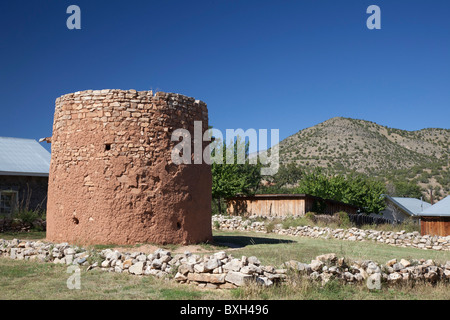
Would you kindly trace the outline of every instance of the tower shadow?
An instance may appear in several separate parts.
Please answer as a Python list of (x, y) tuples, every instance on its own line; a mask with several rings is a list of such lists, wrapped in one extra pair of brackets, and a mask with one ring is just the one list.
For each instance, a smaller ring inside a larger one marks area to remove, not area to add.
[(271, 238), (260, 237), (244, 236), (220, 236), (213, 236), (213, 242), (215, 245), (226, 246), (232, 248), (240, 248), (252, 245), (269, 244), (294, 243), (296, 241), (290, 240)]

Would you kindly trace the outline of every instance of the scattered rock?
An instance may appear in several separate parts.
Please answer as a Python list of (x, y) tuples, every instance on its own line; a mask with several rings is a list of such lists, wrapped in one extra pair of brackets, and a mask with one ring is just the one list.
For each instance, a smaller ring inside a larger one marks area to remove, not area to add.
[[(450, 236), (444, 237), (437, 237), (422, 236), (416, 231), (408, 233), (403, 230), (399, 232), (368, 230), (364, 230), (356, 228), (346, 229), (339, 228), (337, 229), (326, 227), (301, 226), (294, 228), (283, 229), (282, 224), (276, 224), (272, 232), (280, 234), (316, 238), (333, 238), (351, 241), (371, 241), (398, 246), (407, 246), (416, 248), (438, 250), (450, 250)], [(232, 217), (220, 215), (214, 215), (212, 218), (212, 224), (219, 224), (219, 229), (226, 230), (237, 230), (259, 232), (267, 232), (265, 223), (260, 221), (254, 221), (248, 220), (240, 216), (234, 216)], [(270, 221), (271, 217), (262, 217)], [(396, 261), (390, 266), (398, 262)], [(256, 218), (256, 216), (249, 218)]]
[(246, 284), (246, 282), (250, 281), (252, 278), (252, 276), (238, 272), (233, 271), (229, 271), (226, 276), (225, 279), (226, 281), (231, 283), (237, 286), (242, 286)]
[(312, 270), (316, 272), (317, 271), (323, 270), (322, 269), (322, 267), (324, 264), (322, 261), (318, 260), (312, 260), (310, 266)]
[(400, 260), (400, 264), (401, 264), (406, 268), (410, 266), (411, 264), (408, 260), (402, 259)]
[(129, 272), (132, 274), (138, 275), (142, 275), (143, 273), (144, 266), (144, 262), (138, 262), (129, 267)]
[(397, 263), (397, 259), (391, 259), (393, 260), (389, 260), (386, 264), (386, 266), (392, 267), (393, 265)]
[[(176, 270), (173, 280), (182, 283), (195, 284), (204, 288), (217, 289), (233, 288), (246, 285), (249, 281), (263, 286), (270, 286), (285, 280), (289, 272), (298, 272), (299, 276), (320, 281), (323, 285), (333, 279), (347, 283), (367, 281), (374, 279), (382, 279), (389, 284), (413, 281), (424, 281), (434, 283), (441, 281), (450, 281), (450, 260), (443, 264), (438, 264), (432, 260), (422, 260), (392, 259), (382, 266), (371, 260), (348, 262), (333, 253), (324, 254), (316, 257), (308, 264), (293, 260), (287, 261), (279, 269), (269, 265), (263, 265), (255, 256), (236, 258), (228, 255), (223, 251), (209, 255), (201, 256), (187, 252), (173, 256), (168, 250), (159, 249), (148, 255), (139, 252), (125, 253), (108, 249), (100, 251), (90, 251), (63, 243), (57, 244), (30, 241), (24, 242), (16, 240), (9, 241), (0, 239), (0, 256), (18, 260), (37, 260), (59, 264), (76, 265), (86, 265), (88, 270), (98, 267), (105, 271), (135, 275), (148, 275), (163, 278), (171, 278), (172, 271)], [(89, 257), (102, 257), (100, 261), (89, 264)], [(397, 236), (397, 240), (409, 234), (394, 233), (390, 236)], [(433, 238), (425, 238), (426, 241), (434, 241)]]
[(240, 270), (241, 266), (241, 261), (237, 259), (233, 259), (227, 263), (224, 266), (223, 264), (223, 269), (229, 271), (234, 271), (236, 272)]

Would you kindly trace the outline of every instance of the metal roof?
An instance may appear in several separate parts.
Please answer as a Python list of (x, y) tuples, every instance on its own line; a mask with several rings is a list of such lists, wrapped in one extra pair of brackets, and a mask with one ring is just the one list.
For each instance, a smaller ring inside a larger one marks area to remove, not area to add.
[(51, 154), (39, 144), (36, 140), (19, 138), (4, 137), (0, 137), (0, 175), (40, 176), (48, 176), (49, 172)]
[(414, 198), (398, 197), (391, 197), (386, 195), (386, 198), (390, 199), (392, 202), (402, 209), (407, 213), (412, 216), (417, 215), (423, 211), (423, 210), (428, 208), (432, 205), (428, 203), (419, 199)]
[(420, 216), (450, 216), (450, 196), (447, 196), (447, 197), (436, 203), (430, 207), (422, 211), (419, 215)]

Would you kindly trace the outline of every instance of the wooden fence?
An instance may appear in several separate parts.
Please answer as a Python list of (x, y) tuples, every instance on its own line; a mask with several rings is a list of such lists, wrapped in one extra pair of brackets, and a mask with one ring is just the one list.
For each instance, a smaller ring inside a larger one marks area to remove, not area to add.
[(349, 218), (351, 222), (358, 226), (361, 226), (367, 224), (373, 224), (377, 225), (382, 224), (398, 224), (402, 222), (398, 220), (392, 220), (381, 217), (376, 217), (370, 216), (363, 214), (348, 214)]

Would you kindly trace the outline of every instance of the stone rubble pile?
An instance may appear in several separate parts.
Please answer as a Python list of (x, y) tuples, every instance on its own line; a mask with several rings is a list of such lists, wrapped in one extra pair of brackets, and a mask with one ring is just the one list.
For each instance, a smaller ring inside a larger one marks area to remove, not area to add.
[(150, 254), (145, 254), (141, 252), (120, 252), (116, 250), (106, 249), (99, 251), (86, 249), (76, 246), (72, 246), (67, 243), (56, 244), (39, 241), (0, 240), (0, 257), (7, 257), (17, 260), (37, 260), (43, 262), (50, 262), (58, 264), (87, 266), (87, 271), (95, 268), (105, 271), (120, 273), (126, 273), (134, 275), (150, 275), (162, 278), (171, 278), (180, 283), (195, 284), (201, 287), (226, 289), (245, 285), (249, 281), (253, 280), (262, 285), (269, 286), (283, 279), (286, 269), (276, 269), (271, 266), (262, 266), (259, 260), (255, 257), (248, 257), (242, 256), (239, 260), (222, 251), (209, 255), (202, 256), (188, 252), (181, 254), (172, 255), (169, 250), (159, 249)]
[[(252, 221), (252, 218), (246, 219), (240, 216), (213, 215), (212, 220), (213, 227), (217, 227), (222, 230), (237, 231), (246, 231), (263, 232), (267, 232), (265, 222), (259, 221)], [(269, 222), (271, 219), (269, 216), (267, 219)], [(277, 228), (281, 228), (278, 225)]]
[(61, 243), (57, 244), (39, 241), (21, 241), (17, 239), (7, 240), (0, 239), (0, 257), (8, 257), (15, 260), (28, 260), (32, 261), (35, 260), (43, 262), (50, 262), (71, 265), (70, 264), (88, 266), (88, 260), (87, 260), (92, 253), (84, 249), (77, 246), (72, 246), (67, 243)]
[(360, 261), (348, 262), (343, 258), (339, 258), (333, 253), (317, 256), (310, 264), (306, 264), (293, 260), (288, 261), (284, 264), (286, 268), (295, 270), (311, 279), (320, 280), (323, 284), (332, 279), (336, 279), (348, 283), (368, 282), (369, 278), (379, 282), (391, 284), (406, 283), (410, 281), (423, 281), (433, 283), (440, 281), (449, 282), (450, 278), (450, 260), (445, 263), (447, 264), (439, 265), (432, 260), (410, 260), (402, 259), (399, 261), (393, 259), (382, 265), (370, 260)]
[[(403, 230), (399, 232), (370, 230), (365, 230), (356, 228), (342, 229), (344, 228), (335, 229), (327, 227), (305, 226), (291, 227), (284, 230), (281, 224), (276, 224), (272, 232), (276, 234), (316, 238), (323, 238), (327, 239), (331, 238), (352, 241), (372, 241), (396, 246), (435, 250), (441, 250), (446, 251), (450, 250), (450, 236), (443, 237), (426, 235), (422, 236), (417, 231), (408, 233)], [(237, 216), (233, 216), (213, 215), (212, 220), (213, 226), (218, 226), (222, 230), (231, 230), (262, 232), (267, 232), (265, 223), (260, 221), (254, 221)]]
[(104, 271), (142, 276), (149, 275), (173, 280), (179, 283), (196, 285), (203, 288), (214, 289), (226, 289), (239, 287), (251, 283), (256, 283), (263, 286), (271, 286), (285, 280), (292, 271), (308, 279), (320, 281), (324, 284), (333, 278), (346, 283), (356, 283), (370, 280), (374, 278), (385, 283), (397, 284), (410, 281), (443, 282), (448, 282), (450, 278), (450, 261), (440, 265), (431, 260), (390, 260), (384, 266), (370, 260), (349, 262), (333, 253), (318, 256), (308, 264), (293, 260), (287, 261), (279, 269), (272, 266), (264, 266), (255, 256), (236, 258), (222, 251), (202, 256), (188, 252), (173, 255), (169, 250), (159, 249), (150, 254), (145, 254), (141, 252), (121, 252), (111, 249), (100, 250), (88, 249), (63, 243), (56, 244), (39, 241), (0, 240), (0, 257), (6, 257), (17, 260), (35, 260), (58, 264), (86, 266), (86, 271), (97, 269)]
[(282, 280), (286, 277), (286, 269), (276, 269), (272, 266), (263, 266), (257, 258), (253, 256), (249, 257), (243, 256), (239, 259), (226, 254), (222, 251), (209, 255), (202, 256), (189, 254), (179, 260), (180, 264), (174, 279), (181, 283), (189, 283), (197, 284), (202, 287), (213, 288), (233, 288), (242, 286), (252, 281), (265, 286), (270, 286)]
[(240, 259), (236, 259), (222, 251), (209, 256), (208, 255), (202, 256), (188, 252), (172, 256), (171, 252), (163, 249), (158, 249), (153, 253), (147, 255), (139, 252), (123, 253), (109, 249), (101, 251), (100, 255), (105, 259), (97, 266), (106, 271), (121, 273), (127, 273), (137, 275), (152, 275), (161, 278), (169, 278), (174, 274), (173, 279), (180, 283), (196, 284), (197, 286), (213, 289), (222, 288), (233, 288), (244, 285), (248, 281), (253, 280), (268, 286), (281, 279), (285, 270), (278, 270), (273, 267), (260, 266), (259, 260), (255, 257), (248, 258), (244, 256)]

